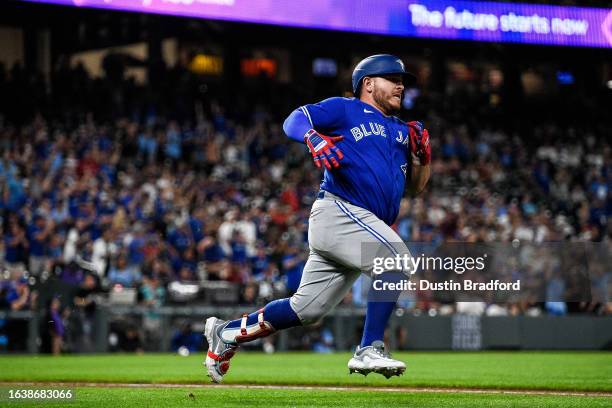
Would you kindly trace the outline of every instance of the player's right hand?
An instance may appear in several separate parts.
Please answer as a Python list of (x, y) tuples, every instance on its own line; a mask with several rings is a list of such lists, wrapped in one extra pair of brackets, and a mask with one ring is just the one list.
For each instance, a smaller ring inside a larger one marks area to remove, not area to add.
[(304, 135), (304, 140), (308, 147), (313, 158), (313, 160), (317, 168), (321, 168), (321, 162), (329, 170), (340, 167), (339, 161), (344, 157), (341, 151), (335, 144), (343, 139), (343, 136), (338, 136), (332, 137), (320, 134), (312, 129)]

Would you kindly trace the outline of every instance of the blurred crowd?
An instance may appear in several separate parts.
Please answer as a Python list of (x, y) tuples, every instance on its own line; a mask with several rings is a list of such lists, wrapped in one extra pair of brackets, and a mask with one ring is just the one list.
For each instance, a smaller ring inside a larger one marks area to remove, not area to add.
[[(62, 89), (87, 88), (92, 96), (103, 90), (78, 67), (80, 74), (54, 76), (54, 92), (41, 96), (48, 107), (58, 93), (57, 105), (70, 114), (45, 115), (42, 110), (18, 124), (9, 120), (10, 115), (0, 116), (0, 201), (2, 240), (0, 244), (0, 307), (15, 310), (42, 308), (58, 314), (57, 292), (43, 298), (38, 296), (46, 282), (61, 282), (75, 290), (60, 302), (64, 307), (91, 308), (94, 297), (133, 288), (138, 304), (154, 307), (169, 303), (171, 284), (186, 285), (218, 281), (234, 283), (239, 290), (239, 304), (257, 304), (296, 290), (307, 255), (307, 224), (310, 207), (316, 196), (322, 173), (314, 168), (304, 146), (290, 141), (282, 132), (280, 113), (273, 114), (264, 106), (255, 106), (249, 115), (237, 115), (210, 95), (195, 104), (195, 114), (190, 119), (174, 120), (155, 112), (167, 109), (131, 111), (102, 120), (78, 104), (71, 105)], [(431, 131), (433, 150), (432, 177), (426, 192), (415, 198), (404, 198), (395, 228), (403, 240), (415, 242), (499, 242), (596, 241), (610, 246), (612, 231), (609, 217), (612, 209), (610, 127), (572, 127), (545, 121), (520, 134), (509, 128), (483, 120), (482, 125), (447, 119), (440, 109), (431, 108), (420, 117)], [(11, 95), (10, 89), (46, 89), (16, 66), (11, 72), (0, 75), (0, 87)], [(602, 278), (598, 312), (607, 312), (609, 270)], [(427, 296), (412, 305), (415, 309), (430, 310), (443, 306)], [(125, 101), (127, 82), (118, 82), (118, 101)], [(363, 299), (354, 292), (344, 303), (362, 304)], [(28, 101), (14, 103), (37, 107), (35, 92)], [(11, 101), (3, 97), (0, 105), (11, 112)], [(53, 327), (52, 333), (62, 332), (64, 327)]]

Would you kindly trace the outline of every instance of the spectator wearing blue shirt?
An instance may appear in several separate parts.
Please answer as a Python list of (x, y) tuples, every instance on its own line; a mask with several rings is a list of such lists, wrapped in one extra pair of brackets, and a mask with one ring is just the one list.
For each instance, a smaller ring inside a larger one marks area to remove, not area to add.
[(5, 253), (5, 260), (7, 269), (12, 272), (13, 271), (19, 272), (23, 271), (29, 243), (28, 242), (25, 232), (15, 219), (9, 221), (8, 232), (4, 237)]
[(190, 352), (194, 352), (198, 351), (203, 343), (203, 336), (198, 332), (194, 332), (190, 323), (185, 323), (180, 330), (176, 332), (172, 338), (171, 343), (172, 351), (177, 352), (179, 348), (184, 347), (190, 351)]
[(134, 287), (141, 279), (141, 275), (139, 271), (128, 266), (127, 260), (126, 256), (122, 254), (118, 258), (115, 265), (110, 269), (109, 275), (109, 279), (112, 284), (117, 284), (121, 285), (125, 287)]
[(168, 234), (168, 241), (176, 252), (180, 253), (184, 252), (187, 248), (191, 247), (195, 244), (190, 226), (184, 220), (180, 219), (181, 220), (176, 220), (176, 228)]
[(263, 273), (267, 268), (269, 264), (269, 258), (266, 252), (266, 248), (262, 245), (258, 245), (255, 256), (251, 257), (249, 261), (250, 261), (252, 274), (255, 279), (259, 279), (263, 278)]
[(22, 181), (15, 178), (9, 177), (6, 183), (6, 189), (8, 194), (2, 198), (6, 198), (4, 202), (4, 206), (9, 210), (15, 212), (19, 210), (26, 202), (27, 198), (23, 185)]
[(282, 269), (286, 279), (287, 288), (290, 294), (293, 294), (298, 289), (305, 264), (304, 256), (299, 252), (299, 248), (294, 244), (290, 244), (287, 250), (287, 254), (282, 259)]
[(151, 132), (151, 130), (147, 130), (146, 132), (140, 134), (138, 138), (138, 153), (139, 157), (147, 163), (153, 163), (157, 154), (158, 145), (156, 139)]
[(49, 245), (54, 226), (52, 221), (45, 218), (43, 214), (37, 213), (34, 218), (34, 223), (28, 227), (27, 235), (29, 242), (29, 271), (33, 276), (38, 276), (47, 269), (49, 258)]
[[(205, 217), (204, 213), (203, 215), (197, 214), (196, 216), (190, 217), (189, 221), (189, 225), (192, 233), (192, 237), (196, 244), (201, 242), (204, 238), (204, 222), (201, 220)], [(201, 208), (195, 212), (202, 213)]]
[(232, 238), (230, 242), (231, 252), (231, 258), (232, 262), (242, 265), (246, 263), (247, 259), (247, 249), (245, 240), (242, 234), (238, 231), (234, 231)]
[(219, 276), (224, 266), (225, 254), (220, 244), (215, 237), (207, 236), (209, 237), (204, 238), (199, 246), (199, 251), (201, 252), (201, 256), (205, 263), (206, 271), (209, 276)]
[(10, 309), (14, 311), (20, 310), (24, 310), (28, 308), (30, 299), (30, 291), (27, 279), (23, 278), (21, 278), (9, 283), (7, 288), (5, 297), (5, 301)]
[(180, 130), (176, 122), (172, 122), (169, 127), (166, 134), (166, 142), (164, 148), (164, 152), (166, 157), (174, 162), (176, 162), (180, 159), (182, 154), (181, 142), (181, 137)]
[(133, 229), (134, 231), (132, 236), (127, 248), (128, 250), (128, 262), (131, 268), (138, 269), (140, 272), (140, 267), (144, 262), (144, 249), (146, 242), (144, 231), (144, 226), (140, 223), (135, 223)]
[(189, 247), (178, 256), (172, 259), (172, 265), (175, 272), (179, 273), (182, 269), (186, 268), (194, 274), (197, 272), (198, 264), (193, 248)]
[(50, 214), (50, 218), (57, 224), (61, 224), (70, 219), (70, 215), (67, 203), (63, 199), (59, 199), (54, 205), (52, 209)]

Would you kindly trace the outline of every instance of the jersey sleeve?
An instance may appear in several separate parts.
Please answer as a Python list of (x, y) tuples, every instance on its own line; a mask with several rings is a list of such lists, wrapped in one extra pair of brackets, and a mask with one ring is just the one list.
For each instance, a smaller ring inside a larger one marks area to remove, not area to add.
[(283, 129), (287, 136), (292, 139), (298, 142), (303, 143), (304, 141), (304, 137), (309, 130), (313, 128), (308, 118), (304, 112), (301, 107), (294, 110), (286, 119), (283, 124)]
[(314, 104), (308, 104), (298, 108), (302, 110), (308, 119), (313, 129), (322, 133), (331, 132), (342, 127), (344, 125), (346, 112), (346, 99), (339, 97), (333, 97)]
[(294, 110), (286, 119), (283, 124), (283, 128), (288, 137), (299, 142), (303, 142), (304, 135), (311, 129), (324, 134), (331, 132), (332, 134), (344, 124), (346, 108), (346, 98), (335, 97), (327, 99), (315, 104), (310, 104), (302, 106)]

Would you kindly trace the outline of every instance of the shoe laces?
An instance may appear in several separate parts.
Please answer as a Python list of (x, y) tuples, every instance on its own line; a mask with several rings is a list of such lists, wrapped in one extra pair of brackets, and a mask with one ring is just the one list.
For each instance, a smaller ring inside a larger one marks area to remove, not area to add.
[(385, 350), (384, 343), (381, 341), (376, 341), (372, 343), (372, 348), (376, 353), (384, 358), (390, 358), (390, 353), (386, 351)]

